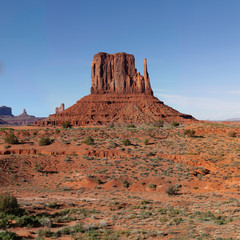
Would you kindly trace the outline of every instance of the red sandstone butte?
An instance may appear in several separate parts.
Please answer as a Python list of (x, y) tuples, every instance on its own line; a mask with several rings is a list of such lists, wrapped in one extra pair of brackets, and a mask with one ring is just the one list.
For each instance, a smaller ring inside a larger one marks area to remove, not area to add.
[(124, 53), (109, 54), (105, 53), (99, 53), (94, 56), (93, 61), (91, 65), (91, 94), (105, 94), (109, 93), (118, 94), (148, 94), (153, 95), (153, 93), (150, 84), (150, 80), (148, 76), (146, 59), (144, 59), (144, 76), (140, 75), (135, 68), (135, 59), (133, 55)]
[(35, 125), (43, 126), (50, 125), (60, 125), (65, 121), (69, 121), (73, 125), (85, 125), (89, 124), (93, 125), (97, 124), (120, 123), (150, 123), (161, 119), (167, 122), (177, 121), (181, 123), (196, 121), (191, 115), (182, 114), (176, 110), (166, 105), (153, 96), (153, 92), (151, 88), (149, 76), (147, 69), (147, 60), (144, 58), (144, 77), (135, 69), (135, 59), (133, 55), (125, 53), (117, 53), (113, 54), (101, 53), (97, 53), (93, 58), (91, 66), (91, 94), (84, 97), (78, 101), (74, 105), (59, 113), (51, 115), (45, 120), (35, 122)]

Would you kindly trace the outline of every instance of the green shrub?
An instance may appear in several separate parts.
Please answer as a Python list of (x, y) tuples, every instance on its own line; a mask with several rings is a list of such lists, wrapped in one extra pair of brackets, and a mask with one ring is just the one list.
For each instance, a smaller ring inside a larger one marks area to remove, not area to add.
[(127, 128), (135, 128), (137, 127), (133, 124), (129, 124), (128, 123)]
[(92, 136), (89, 136), (82, 142), (85, 143), (88, 145), (94, 145), (94, 138), (93, 140)]
[(43, 226), (51, 228), (52, 226), (52, 222), (51, 218), (47, 217), (43, 217), (38, 220), (42, 226)]
[(35, 164), (34, 169), (36, 172), (40, 172), (43, 171), (44, 168), (41, 164), (40, 162), (39, 164)]
[(179, 123), (177, 122), (173, 122), (172, 121), (171, 126), (176, 127), (180, 126), (179, 125)]
[(11, 196), (8, 194), (0, 194), (0, 212), (11, 214), (18, 214), (20, 210), (18, 202), (16, 198), (16, 197)]
[(37, 220), (35, 216), (31, 216), (23, 215), (25, 216), (17, 217), (15, 218), (16, 222), (16, 225), (20, 227), (25, 227), (23, 226), (30, 227), (36, 227), (41, 225), (39, 221)]
[(184, 135), (190, 137), (194, 137), (195, 135), (195, 130), (185, 129), (184, 131)]
[(48, 204), (49, 209), (50, 208), (57, 209), (61, 206), (56, 202), (52, 202)]
[(153, 125), (154, 127), (158, 127), (159, 128), (164, 126), (164, 121), (162, 120), (158, 120), (156, 121), (155, 121)]
[(4, 130), (14, 131), (14, 129), (12, 128), (0, 128), (0, 131), (6, 131)]
[(62, 123), (62, 127), (65, 128), (71, 128), (72, 126), (70, 122), (71, 121), (66, 121)]
[(70, 235), (71, 231), (71, 227), (70, 226), (66, 226), (68, 227), (65, 227), (62, 229), (61, 230), (62, 235)]
[(9, 227), (10, 227), (9, 221), (8, 220), (7, 215), (6, 215), (2, 213), (2, 215), (0, 212), (0, 229), (5, 229)]
[(144, 143), (145, 145), (149, 145), (149, 139), (144, 139)]
[(237, 135), (235, 131), (231, 130), (226, 134), (230, 137), (236, 137)]
[(157, 185), (152, 183), (151, 183), (147, 185), (149, 186), (148, 187), (152, 189), (156, 189)]
[(98, 184), (103, 184), (104, 183), (101, 179), (97, 178), (96, 177), (95, 182)]
[(126, 188), (128, 188), (130, 184), (127, 180), (123, 179), (122, 182), (123, 186)]
[(123, 144), (124, 146), (128, 146), (131, 145), (131, 141), (129, 139), (125, 139), (124, 141), (123, 139)]
[(16, 233), (8, 231), (3, 231), (1, 232), (0, 233), (0, 239), (3, 240), (14, 240), (19, 239), (18, 235)]
[(55, 133), (57, 134), (60, 133), (60, 129), (55, 129)]
[(76, 225), (75, 224), (72, 228), (72, 231), (73, 233), (84, 232), (84, 229), (81, 223)]
[(118, 145), (114, 142), (110, 142), (108, 147), (111, 148), (116, 148), (117, 146)]
[(155, 156), (156, 154), (152, 152), (150, 152), (149, 151), (148, 156)]
[(18, 144), (19, 142), (17, 137), (12, 133), (10, 134), (9, 134), (5, 137), (4, 141), (6, 142), (4, 143), (11, 144)]
[(53, 232), (49, 229), (41, 229), (39, 230), (37, 235), (39, 236), (37, 237), (50, 237), (54, 236), (54, 232)]
[(166, 189), (166, 193), (169, 195), (177, 195), (179, 191), (179, 188), (173, 185), (171, 185)]
[(41, 137), (39, 141), (39, 146), (44, 146), (52, 144), (51, 143), (51, 139), (50, 141), (49, 137)]

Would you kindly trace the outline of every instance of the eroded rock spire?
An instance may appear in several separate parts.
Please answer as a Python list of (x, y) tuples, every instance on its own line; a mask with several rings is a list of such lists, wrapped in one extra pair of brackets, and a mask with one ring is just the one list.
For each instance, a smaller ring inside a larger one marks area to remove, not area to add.
[(151, 88), (149, 75), (147, 69), (147, 60), (148, 59), (144, 58), (144, 78), (145, 88), (145, 92), (146, 94), (150, 94), (153, 95), (152, 89)]

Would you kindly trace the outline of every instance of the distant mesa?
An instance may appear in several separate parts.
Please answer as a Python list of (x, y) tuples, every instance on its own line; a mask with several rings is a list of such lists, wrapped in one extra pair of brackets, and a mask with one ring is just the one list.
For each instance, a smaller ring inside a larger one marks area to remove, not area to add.
[(1, 106), (0, 109), (0, 116), (13, 116), (12, 113), (12, 108), (11, 107)]
[(153, 92), (151, 88), (149, 75), (147, 69), (147, 58), (144, 59), (144, 73), (143, 77), (135, 68), (135, 59), (132, 54), (122, 53), (109, 54), (101, 52), (94, 56), (91, 66), (91, 94), (84, 97), (78, 101), (72, 106), (61, 112), (51, 115), (42, 121), (35, 122), (35, 125), (43, 126), (52, 125), (60, 125), (65, 121), (69, 121), (73, 125), (84, 125), (93, 124), (91, 125), (114, 123), (150, 123), (161, 119), (167, 122), (177, 121), (183, 123), (195, 121), (197, 120), (190, 115), (183, 114), (172, 108), (166, 105), (153, 96)]
[(0, 124), (9, 125), (27, 125), (32, 124), (36, 121), (38, 121), (43, 119), (45, 118), (36, 118), (35, 116), (29, 115), (27, 113), (26, 109), (23, 110), (23, 113), (17, 116), (12, 115), (12, 108), (10, 107), (3, 106), (1, 107), (0, 108)]
[(222, 120), (220, 121), (226, 121), (235, 122), (239, 122), (240, 120), (240, 118), (228, 118), (230, 119)]
[(55, 110), (55, 114), (63, 112), (65, 110), (65, 106), (63, 102), (60, 106), (61, 107), (56, 107)]

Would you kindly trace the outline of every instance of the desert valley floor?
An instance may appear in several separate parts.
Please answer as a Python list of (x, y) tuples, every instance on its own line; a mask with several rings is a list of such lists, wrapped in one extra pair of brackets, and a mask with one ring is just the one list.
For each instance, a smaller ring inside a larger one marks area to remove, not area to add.
[[(172, 124), (166, 124), (162, 127), (155, 127), (151, 125), (144, 125), (76, 127), (65, 129), (61, 127), (35, 127), (31, 126), (7, 128), (0, 128), (0, 193), (8, 193), (16, 197), (25, 215), (16, 217), (12, 216), (1, 215), (0, 224), (1, 231), (9, 231), (17, 233), (18, 239), (152, 239), (240, 239), (240, 123), (197, 122), (192, 124), (176, 126)], [(11, 145), (3, 141), (12, 132), (19, 140), (19, 144)], [(39, 140), (49, 137), (52, 144), (45, 146), (39, 146)], [(191, 134), (187, 134), (186, 129), (194, 130)]]

